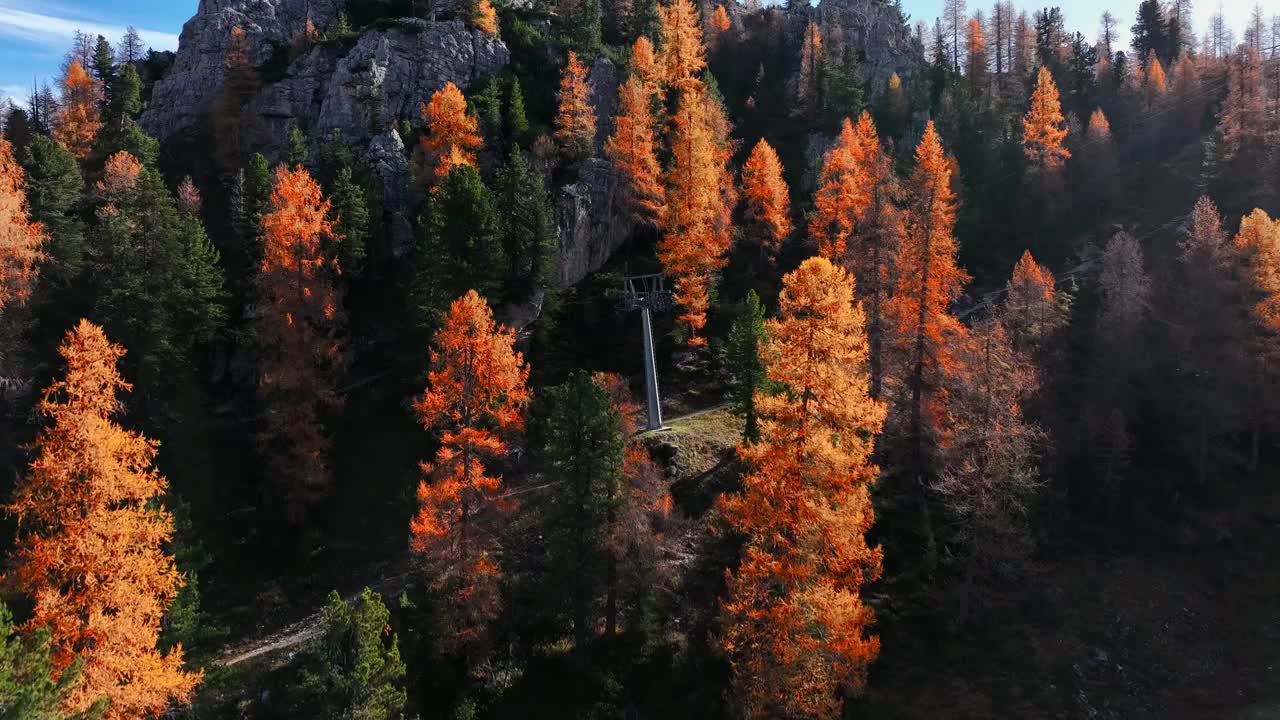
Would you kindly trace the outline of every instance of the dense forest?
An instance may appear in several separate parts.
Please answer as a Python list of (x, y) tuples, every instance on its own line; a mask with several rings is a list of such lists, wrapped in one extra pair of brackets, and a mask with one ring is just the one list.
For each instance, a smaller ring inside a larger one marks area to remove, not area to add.
[[(117, 39), (75, 33), (58, 82), (5, 109), (0, 154), (0, 455), (5, 501), (0, 619), (0, 719), (215, 718), (1256, 718), (1280, 712), (1275, 660), (1280, 572), (1266, 550), (1280, 535), (1280, 209), (1280, 21), (1256, 7), (1246, 28), (1193, 27), (1190, 0), (1148, 0), (1101, 15), (1096, 39), (1066, 29), (1061, 10), (947, 0), (936, 22), (916, 21), (888, 0), (726, 4), (680, 0), (266, 0), (287, 37), (264, 30), (250, 2), (202, 3), (176, 54), (147, 50), (135, 31)], [(430, 91), (403, 103), (384, 90), (405, 77)], [(474, 64), (450, 81), (433, 69), (461, 56)], [(397, 42), (415, 48), (425, 65), (397, 64)], [(322, 107), (306, 122), (282, 108)], [(663, 426), (645, 398), (660, 390)], [(332, 104), (333, 87), (361, 101)]]

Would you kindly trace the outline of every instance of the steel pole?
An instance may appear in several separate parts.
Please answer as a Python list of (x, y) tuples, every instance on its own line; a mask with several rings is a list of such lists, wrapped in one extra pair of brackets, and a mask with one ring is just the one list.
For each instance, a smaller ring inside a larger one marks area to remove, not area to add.
[(647, 408), (648, 409), (647, 430), (652, 431), (662, 429), (663, 424), (659, 398), (650, 308), (646, 305), (641, 305), (641, 312), (645, 368), (645, 377)]

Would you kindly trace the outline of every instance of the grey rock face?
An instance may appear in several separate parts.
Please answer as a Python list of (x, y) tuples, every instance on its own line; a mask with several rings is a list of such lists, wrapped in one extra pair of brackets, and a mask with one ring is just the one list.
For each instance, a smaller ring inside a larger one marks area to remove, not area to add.
[(458, 21), (436, 22), (405, 20), (395, 29), (365, 32), (351, 50), (340, 56), (331, 48), (316, 47), (290, 65), (288, 77), (265, 88), (246, 108), (246, 115), (260, 119), (264, 127), (250, 134), (250, 142), (265, 152), (283, 147), (290, 124), (297, 123), (316, 142), (329, 138), (335, 130), (341, 132), (344, 140), (358, 147), (401, 120), (407, 120), (416, 127), (421, 125), (420, 105), (449, 81), (464, 89), (481, 77), (500, 71), (508, 63), (509, 55), (504, 43)]
[(624, 242), (632, 229), (629, 220), (616, 201), (617, 182), (611, 164), (603, 158), (603, 148), (612, 129), (612, 121), (616, 112), (618, 80), (618, 69), (607, 57), (599, 56), (589, 70), (588, 79), (591, 101), (597, 115), (596, 156), (583, 162), (576, 182), (560, 188), (557, 199), (557, 220), (559, 243), (555, 277), (561, 287), (571, 286), (602, 267)]
[[(406, 18), (391, 27), (364, 32), (353, 46), (343, 48), (316, 45), (291, 62), (282, 80), (265, 85), (244, 107), (243, 151), (261, 152), (270, 159), (280, 158), (291, 125), (303, 129), (316, 147), (338, 132), (381, 181), (387, 235), (398, 255), (412, 248), (412, 202), (409, 165), (401, 138), (393, 129), (402, 119), (421, 126), (420, 104), (449, 81), (464, 89), (480, 78), (502, 70), (510, 58), (504, 43), (458, 21), (435, 22)], [(198, 127), (215, 102), (225, 75), (225, 59), (231, 31), (238, 26), (246, 32), (254, 63), (264, 63), (306, 25), (308, 3), (313, 24), (327, 29), (346, 0), (204, 0), (198, 13), (185, 25), (173, 69), (157, 84), (142, 120), (144, 128), (164, 142)]]
[(390, 129), (371, 140), (361, 158), (380, 183), (382, 190), (383, 221), (393, 254), (400, 256), (407, 254), (412, 248), (414, 236), (411, 213), (413, 204), (409, 184), (410, 168), (402, 139), (396, 130)]
[(275, 46), (286, 46), (294, 35), (305, 30), (309, 11), (312, 24), (321, 29), (329, 27), (345, 4), (343, 0), (201, 0), (197, 13), (184, 25), (174, 65), (154, 89), (152, 99), (142, 119), (143, 127), (159, 139), (165, 140), (177, 132), (193, 126), (214, 102), (225, 73), (225, 58), (232, 30), (238, 27), (245, 31), (253, 61), (260, 65), (272, 56)]
[(833, 23), (842, 29), (846, 46), (859, 53), (865, 79), (872, 95), (877, 97), (885, 89), (889, 76), (896, 72), (904, 79), (913, 76), (924, 67), (923, 50), (894, 4), (883, 0), (820, 0), (816, 8), (817, 14), (829, 29)]
[(597, 157), (582, 162), (578, 182), (561, 187), (557, 201), (556, 212), (559, 241), (555, 277), (559, 286), (567, 288), (602, 267), (626, 239), (631, 227), (615, 201), (617, 182), (610, 163)]

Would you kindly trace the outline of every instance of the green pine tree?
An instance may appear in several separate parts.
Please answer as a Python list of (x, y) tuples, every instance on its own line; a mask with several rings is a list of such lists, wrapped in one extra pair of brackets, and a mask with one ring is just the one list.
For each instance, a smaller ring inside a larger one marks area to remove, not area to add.
[(98, 197), (99, 222), (91, 236), (91, 270), (95, 296), (92, 315), (114, 340), (129, 348), (126, 373), (136, 384), (135, 399), (150, 412), (142, 413), (156, 427), (164, 427), (174, 385), (190, 371), (196, 347), (212, 340), (225, 321), (223, 280), (217, 254), (198, 218), (180, 211), (158, 172), (150, 167), (144, 167), (132, 188), (111, 191)]
[(45, 629), (36, 630), (25, 637), (19, 634), (14, 626), (12, 614), (4, 604), (0, 602), (0, 720), (92, 720), (101, 716), (106, 706), (105, 699), (86, 712), (74, 715), (65, 713), (60, 707), (79, 679), (78, 664), (74, 664), (54, 679), (51, 659), (50, 632)]
[(106, 87), (110, 86), (116, 75), (115, 52), (110, 43), (101, 35), (97, 35), (95, 50), (92, 62), (92, 70), (95, 77)]
[(250, 160), (246, 173), (246, 184), (248, 199), (248, 207), (255, 227), (259, 217), (270, 208), (270, 199), (274, 186), (274, 181), (270, 166), (266, 158), (260, 153), (255, 153)]
[(750, 291), (739, 307), (729, 333), (726, 346), (731, 408), (732, 412), (745, 420), (744, 439), (750, 443), (758, 439), (758, 420), (755, 402), (756, 392), (767, 390), (769, 383), (761, 357), (761, 350), (768, 340), (765, 324), (765, 311), (755, 291)]
[(530, 129), (530, 125), (527, 117), (523, 91), (519, 78), (512, 74), (509, 87), (504, 122), (504, 131), (508, 142), (523, 146), (527, 144)]
[(602, 46), (603, 14), (600, 0), (582, 0), (576, 6), (577, 12), (570, 17), (559, 18), (559, 31), (563, 39), (563, 43), (568, 49), (573, 50), (585, 58), (593, 57)]
[(368, 240), (370, 233), (371, 219), (365, 190), (354, 178), (354, 171), (350, 166), (339, 169), (333, 180), (327, 184), (327, 196), (331, 199), (334, 214), (337, 218), (337, 227), (343, 238), (338, 251), (339, 263), (344, 276), (356, 278), (362, 274)]
[(59, 288), (70, 286), (80, 275), (85, 265), (87, 253), (86, 226), (81, 217), (80, 209), (84, 198), (84, 183), (77, 160), (65, 147), (45, 135), (36, 135), (25, 150), (23, 160), (32, 219), (41, 222), (48, 233), (49, 241), (45, 248), (46, 257), (41, 276), (44, 281)]
[(308, 140), (306, 136), (296, 124), (290, 124), (287, 134), (287, 142), (285, 154), (285, 162), (290, 167), (309, 165), (309, 157)]
[(135, 66), (131, 64), (120, 67), (106, 87), (106, 106), (103, 118), (104, 125), (119, 132), (125, 130), (125, 120), (136, 118), (143, 108), (143, 87), (141, 79)]
[(472, 289), (491, 299), (501, 298), (508, 265), (503, 246), (503, 234), (493, 195), (473, 165), (459, 165), (454, 167), (444, 184), (431, 198), (422, 220), (415, 272), (411, 288), (411, 301), (420, 328), (431, 329), (439, 315), (453, 299)]
[(587, 649), (596, 621), (588, 615), (605, 583), (605, 549), (600, 541), (602, 528), (612, 512), (616, 512), (622, 475), (624, 448), (620, 417), (609, 395), (587, 371), (578, 371), (565, 383), (549, 390), (551, 413), (546, 422), (544, 457), (547, 475), (561, 481), (549, 496), (544, 529), (553, 570), (560, 587), (567, 587), (572, 606), (568, 609), (574, 625), (576, 649), (581, 653)]
[(492, 76), (475, 92), (470, 95), (469, 102), (478, 120), (481, 132), (489, 139), (498, 138), (502, 130), (502, 102), (501, 81), (498, 76)]
[(847, 61), (829, 64), (823, 77), (825, 87), (823, 91), (823, 113), (826, 124), (837, 128), (844, 118), (857, 119), (865, 108), (864, 80), (860, 64), (852, 58)]
[(366, 587), (353, 604), (348, 604), (335, 592), (331, 592), (321, 615), (323, 633), (317, 646), (306, 658), (302, 677), (301, 690), (312, 712), (307, 716), (327, 720), (399, 720), (408, 697), (403, 685), (406, 668), (401, 658), (396, 634), (390, 631), (390, 613), (379, 594)]
[(510, 269), (507, 281), (508, 297), (519, 301), (550, 282), (551, 262), (556, 243), (556, 229), (552, 206), (542, 175), (532, 170), (519, 147), (515, 145), (497, 180), (503, 242)]

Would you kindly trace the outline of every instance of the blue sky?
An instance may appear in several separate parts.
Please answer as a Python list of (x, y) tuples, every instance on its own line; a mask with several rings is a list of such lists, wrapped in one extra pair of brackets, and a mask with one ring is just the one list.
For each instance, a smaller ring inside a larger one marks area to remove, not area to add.
[[(25, 99), (33, 79), (55, 81), (61, 59), (69, 46), (73, 31), (78, 28), (93, 35), (102, 34), (115, 43), (128, 25), (137, 27), (146, 43), (157, 49), (175, 49), (182, 25), (196, 10), (198, 0), (0, 0), (0, 98), (7, 96)], [(1017, 3), (1029, 9), (1056, 2), (1063, 7), (1068, 28), (1081, 31), (1091, 38), (1095, 35), (1101, 13), (1109, 7), (1116, 16), (1125, 37), (1138, 3), (1134, 0), (1028, 0)], [(1222, 5), (1232, 29), (1240, 36), (1253, 4), (1252, 0), (1223, 0)], [(913, 19), (931, 20), (941, 12), (943, 0), (903, 0)], [(1196, 33), (1202, 32), (1210, 14), (1220, 6), (1215, 0), (1197, 0), (1196, 5)], [(969, 0), (970, 10), (992, 4), (986, 0)]]
[(77, 28), (93, 35), (102, 34), (115, 44), (127, 26), (132, 25), (138, 29), (145, 43), (157, 49), (176, 49), (181, 26), (195, 11), (198, 0), (0, 0), (0, 95), (26, 99), (33, 79), (55, 81), (61, 60), (70, 45), (72, 34)]

